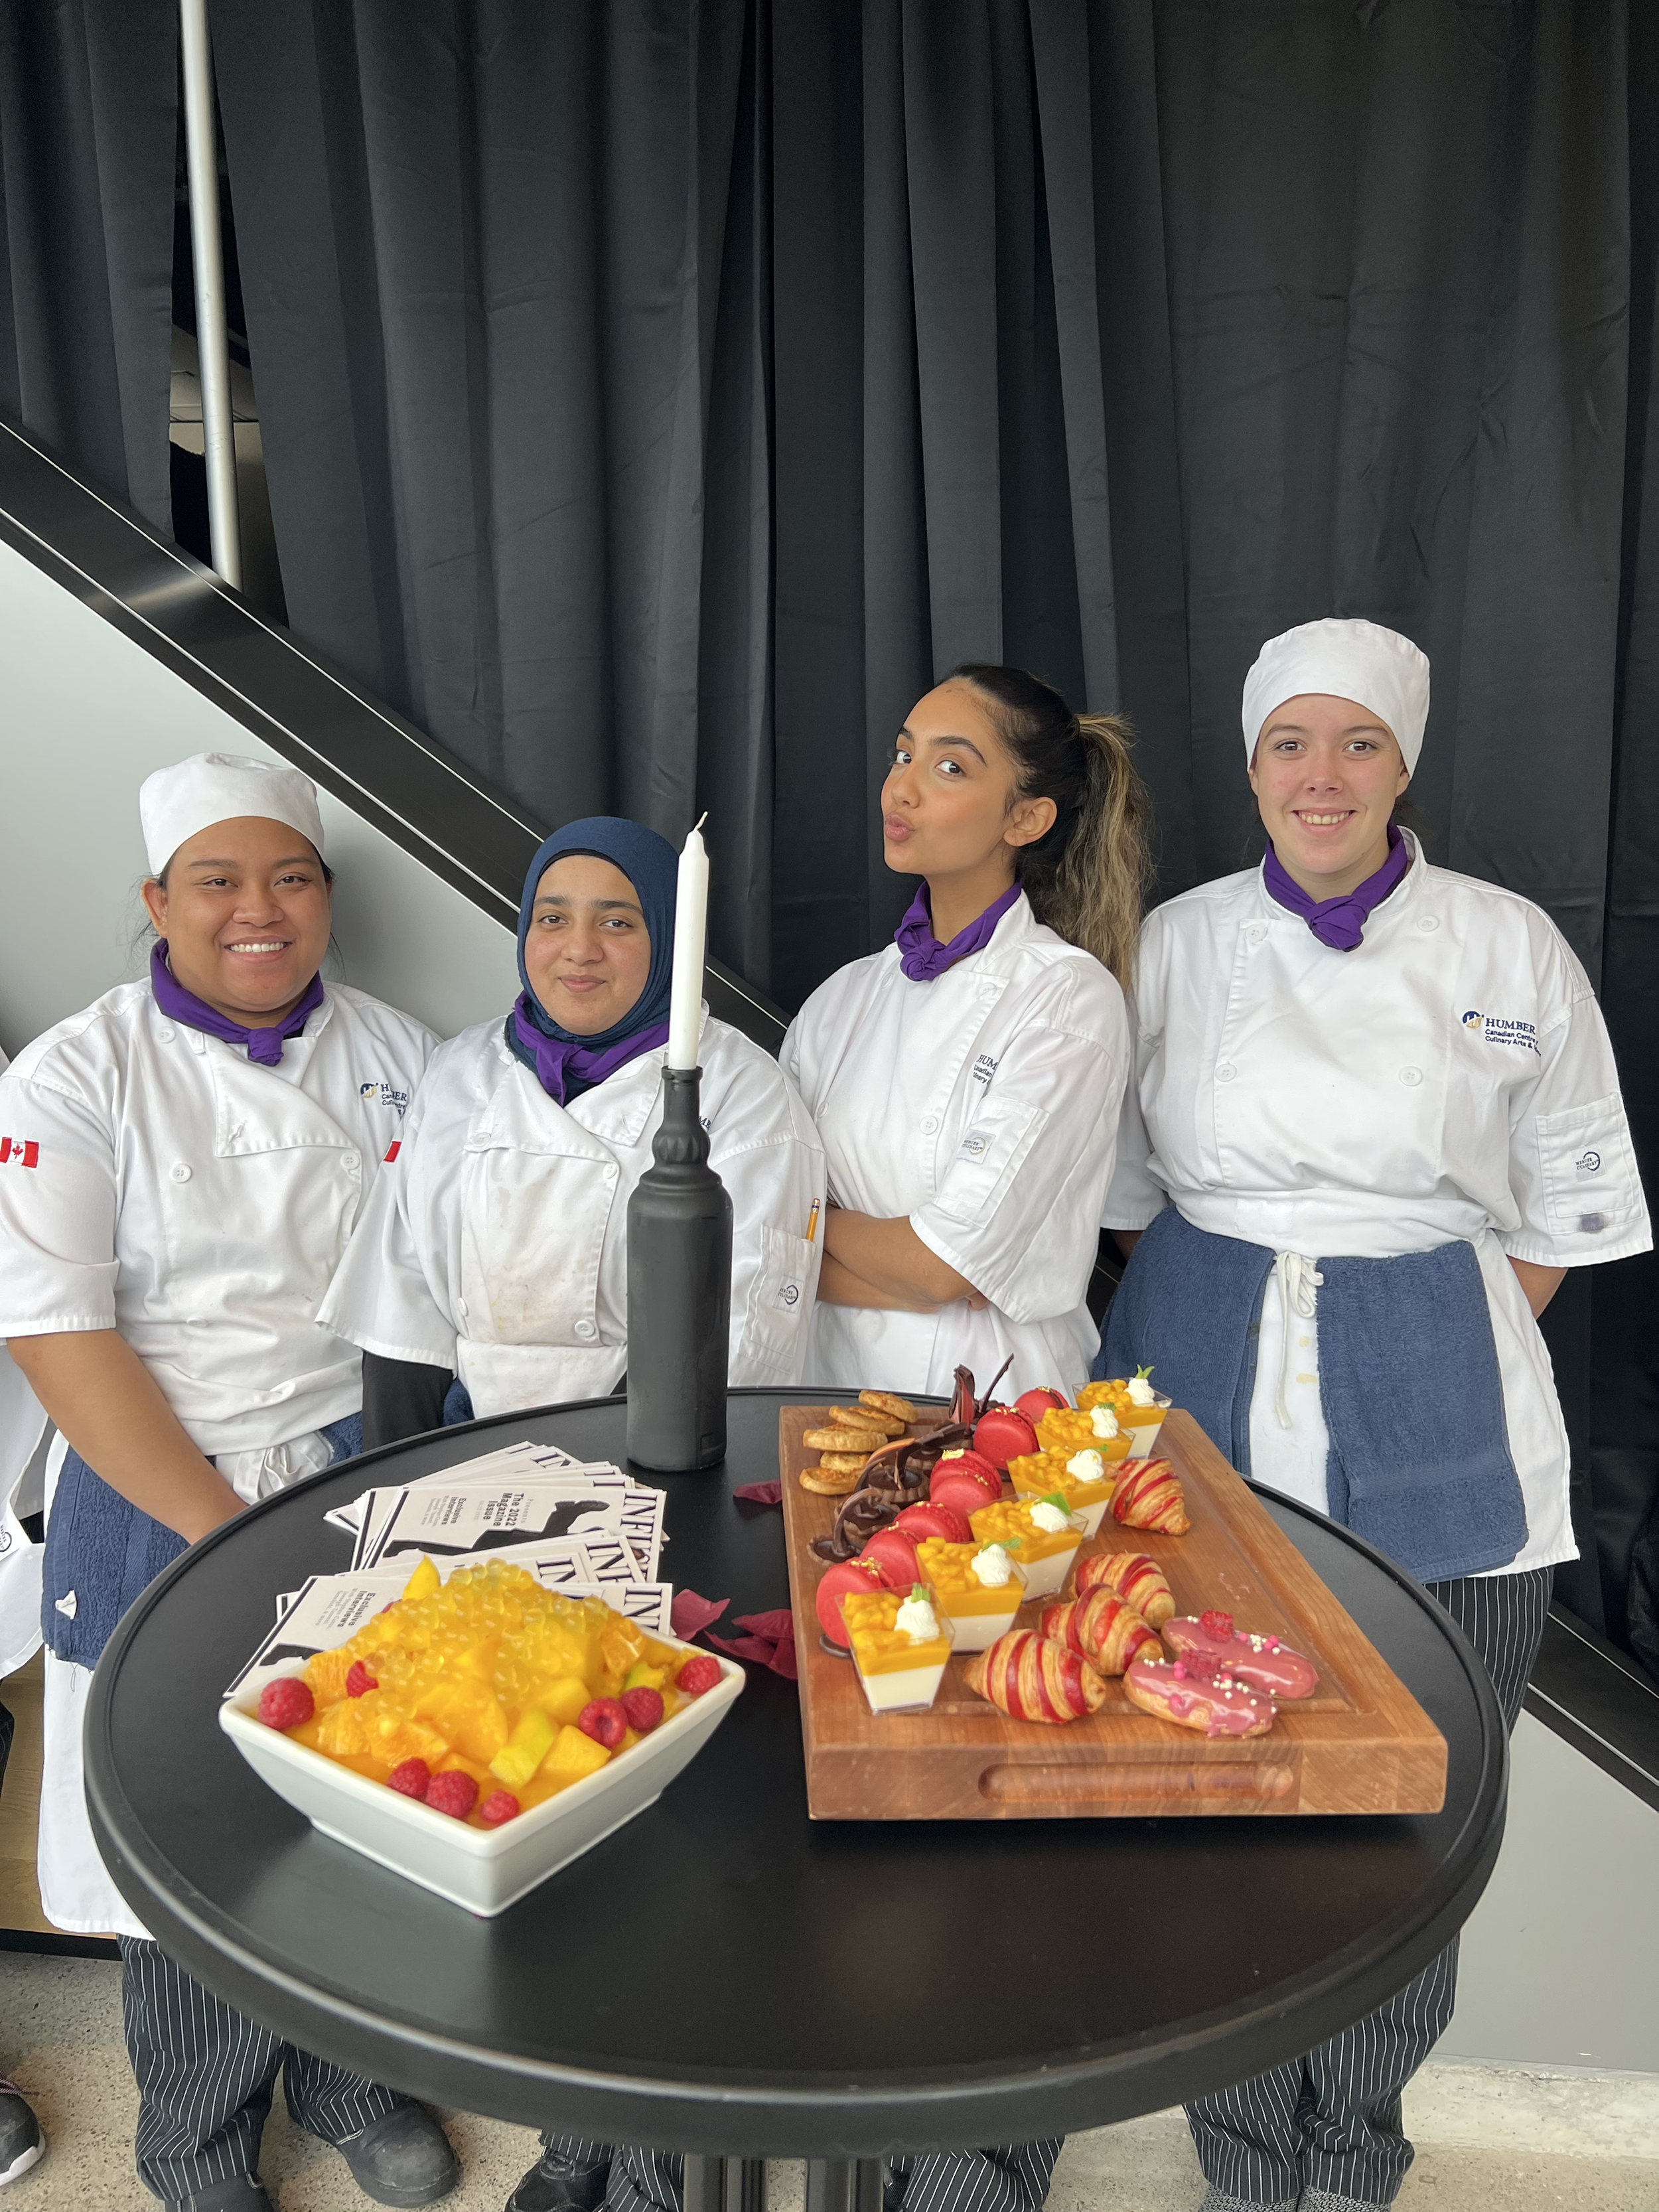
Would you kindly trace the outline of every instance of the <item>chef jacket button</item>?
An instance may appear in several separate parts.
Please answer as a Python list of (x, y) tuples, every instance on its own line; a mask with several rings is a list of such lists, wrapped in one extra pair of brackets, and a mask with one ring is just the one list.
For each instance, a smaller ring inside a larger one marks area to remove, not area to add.
[(180, 1162), (173, 1164), (170, 1170), (171, 1179), (177, 1182), (183, 1183), (191, 1179), (192, 1170), (187, 1164)]
[(1248, 926), (1244, 933), (1247, 944), (1253, 947), (1260, 945), (1266, 933), (1266, 924), (1255, 922)]
[(163, 1043), (169, 1043), (173, 1041), (175, 1033), (171, 1027), (161, 1027), (156, 1031), (158, 1041)]
[(927, 1135), (935, 1134), (939, 1126), (939, 1117), (933, 1115), (930, 1115), (924, 1117), (921, 1123), (921, 1133)]
[(456, 1310), (459, 1316), (464, 1319), (467, 1316), (469, 1310), (466, 1300), (458, 1297), (456, 1304)]
[(343, 1164), (348, 1171), (355, 1174), (358, 1171), (360, 1165), (359, 1155), (355, 1152), (347, 1152), (343, 1157)]
[(1425, 933), (1432, 933), (1439, 927), (1439, 918), (1433, 915), (1425, 915), (1419, 918), (1418, 925), (1420, 930)]
[(1415, 1066), (1408, 1065), (1398, 1070), (1398, 1078), (1401, 1084), (1410, 1087), (1414, 1087), (1421, 1084), (1423, 1078), (1422, 1069)]
[(1223, 1062), (1217, 1066), (1215, 1073), (1217, 1080), (1223, 1083), (1233, 1081), (1237, 1073), (1236, 1066), (1232, 1063)]
[(592, 1322), (585, 1319), (577, 1321), (574, 1325), (574, 1332), (577, 1336), (586, 1339), (590, 1338), (595, 1334), (595, 1324)]

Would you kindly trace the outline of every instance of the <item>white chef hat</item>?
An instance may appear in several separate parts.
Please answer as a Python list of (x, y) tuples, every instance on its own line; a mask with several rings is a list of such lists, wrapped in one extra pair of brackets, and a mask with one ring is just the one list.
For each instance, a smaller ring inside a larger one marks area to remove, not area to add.
[(1253, 761), (1259, 734), (1273, 711), (1291, 698), (1314, 693), (1352, 699), (1382, 719), (1396, 738), (1407, 769), (1413, 772), (1419, 757), (1430, 702), (1430, 662), (1416, 645), (1399, 633), (1364, 620), (1331, 617), (1303, 624), (1267, 641), (1245, 679), (1243, 698), (1243, 725), (1247, 761)]
[(141, 821), (150, 869), (158, 877), (184, 842), (216, 822), (257, 816), (279, 822), (300, 832), (323, 857), (324, 837), (315, 786), (301, 771), (248, 757), (208, 751), (152, 773), (143, 784), (139, 796)]

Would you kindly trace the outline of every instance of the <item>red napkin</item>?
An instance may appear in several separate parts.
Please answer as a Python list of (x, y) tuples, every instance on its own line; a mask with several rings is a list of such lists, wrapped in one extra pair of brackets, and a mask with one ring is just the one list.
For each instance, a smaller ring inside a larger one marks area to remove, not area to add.
[(781, 1505), (782, 1492), (781, 1481), (775, 1480), (738, 1487), (732, 1493), (733, 1498), (763, 1505)]
[(671, 1608), (671, 1626), (673, 1635), (684, 1642), (692, 1641), (726, 1612), (730, 1602), (729, 1599), (709, 1600), (688, 1589), (682, 1589), (674, 1595)]
[(765, 1666), (791, 1681), (799, 1679), (793, 1616), (789, 1609), (778, 1609), (753, 1615), (737, 1617), (732, 1625), (747, 1633), (730, 1640), (709, 1634), (707, 1640), (731, 1656)]

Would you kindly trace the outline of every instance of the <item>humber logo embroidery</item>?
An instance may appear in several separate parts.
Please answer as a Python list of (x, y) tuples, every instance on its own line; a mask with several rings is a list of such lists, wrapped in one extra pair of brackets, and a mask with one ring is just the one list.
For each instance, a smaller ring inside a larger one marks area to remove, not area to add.
[(38, 1140), (0, 1137), (0, 1164), (13, 1164), (33, 1170), (38, 1166), (40, 1150)]
[(1517, 1018), (1483, 1013), (1478, 1010), (1468, 1010), (1462, 1016), (1462, 1025), (1473, 1033), (1482, 1036), (1486, 1042), (1537, 1052), (1535, 1024)]
[(406, 1111), (410, 1099), (409, 1091), (397, 1088), (383, 1079), (360, 1083), (360, 1097), (365, 1103), (375, 1103), (393, 1108), (401, 1118)]
[(978, 1055), (971, 1073), (971, 1079), (983, 1087), (988, 1086), (999, 1064), (998, 1058), (984, 1053)]

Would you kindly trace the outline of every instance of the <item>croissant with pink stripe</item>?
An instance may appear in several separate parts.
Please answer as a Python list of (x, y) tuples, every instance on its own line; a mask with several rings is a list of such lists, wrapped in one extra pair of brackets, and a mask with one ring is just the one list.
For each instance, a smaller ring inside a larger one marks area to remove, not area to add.
[(1184, 1534), (1191, 1528), (1180, 1482), (1167, 1459), (1155, 1458), (1122, 1461), (1109, 1510), (1121, 1525), (1176, 1535)]
[(1139, 1651), (1149, 1647), (1152, 1656), (1163, 1656), (1159, 1640), (1145, 1620), (1113, 1590), (1100, 1588), (1078, 1599), (1046, 1607), (1041, 1615), (1042, 1635), (1066, 1645), (1087, 1660), (1103, 1677), (1121, 1676)]
[(1162, 1571), (1148, 1554), (1133, 1553), (1093, 1553), (1079, 1559), (1075, 1573), (1075, 1586), (1079, 1597), (1103, 1586), (1113, 1590), (1156, 1631), (1174, 1616), (1176, 1607), (1172, 1591)]
[(968, 1686), (1012, 1718), (1045, 1723), (1065, 1723), (1097, 1711), (1107, 1697), (1106, 1684), (1097, 1672), (1076, 1651), (1031, 1631), (1014, 1631), (1002, 1637), (969, 1662), (964, 1673)]

